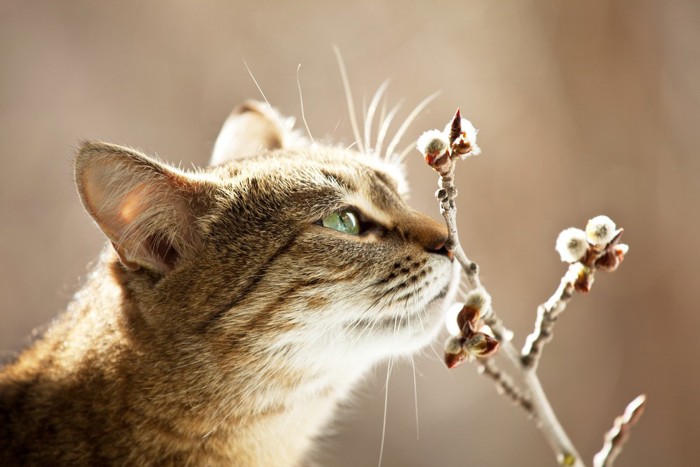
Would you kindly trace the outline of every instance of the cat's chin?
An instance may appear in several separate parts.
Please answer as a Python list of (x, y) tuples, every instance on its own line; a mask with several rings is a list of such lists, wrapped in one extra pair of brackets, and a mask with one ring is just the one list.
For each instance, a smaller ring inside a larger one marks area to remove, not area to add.
[(444, 322), (446, 311), (452, 301), (448, 299), (447, 290), (438, 297), (437, 297), (428, 304), (425, 309), (422, 325), (417, 329), (410, 329), (410, 334), (400, 343), (392, 349), (392, 354), (397, 355), (404, 355), (413, 353), (420, 350), (433, 342), (441, 330), (444, 329)]
[[(457, 263), (441, 264), (442, 274), (435, 277), (445, 277), (445, 281), (430, 290), (431, 294), (424, 293), (425, 301), (419, 305), (407, 308), (396, 304), (394, 309), (384, 309), (386, 319), (361, 320), (342, 327), (340, 339), (329, 339), (324, 342), (325, 348), (324, 352), (319, 352), (317, 347), (301, 345), (301, 343), (312, 342), (319, 343), (318, 335), (331, 336), (325, 323), (318, 322), (310, 333), (296, 331), (294, 335), (294, 345), (300, 352), (291, 356), (299, 366), (307, 367), (311, 361), (320, 369), (338, 367), (346, 372), (353, 367), (361, 374), (376, 363), (390, 357), (407, 356), (421, 350), (432, 342), (444, 328), (445, 316), (448, 308), (455, 300), (457, 292), (460, 268)], [(279, 340), (277, 348), (281, 348), (289, 341)]]

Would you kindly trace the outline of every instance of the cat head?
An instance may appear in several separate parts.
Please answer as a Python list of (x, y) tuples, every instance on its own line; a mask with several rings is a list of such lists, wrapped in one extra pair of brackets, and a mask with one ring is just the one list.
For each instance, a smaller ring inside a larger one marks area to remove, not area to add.
[(362, 361), (375, 361), (386, 356), (410, 352), (428, 344), (441, 326), (443, 305), (455, 282), (456, 266), (445, 247), (446, 227), (406, 205), (407, 186), (400, 167), (368, 152), (311, 144), (289, 130), (289, 123), (266, 105), (249, 102), (233, 111), (216, 142), (212, 167), (191, 171), (177, 169), (132, 149), (100, 142), (87, 142), (80, 148), (75, 165), (76, 183), (85, 207), (112, 244), (115, 255), (109, 267), (122, 288), (129, 331), (141, 344), (193, 350), (228, 365), (265, 354), (283, 356), (290, 365), (324, 367)]

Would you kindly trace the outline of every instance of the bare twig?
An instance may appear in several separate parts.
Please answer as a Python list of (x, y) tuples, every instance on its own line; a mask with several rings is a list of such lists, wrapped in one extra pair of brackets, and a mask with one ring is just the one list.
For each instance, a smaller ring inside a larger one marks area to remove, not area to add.
[(455, 259), (459, 262), (467, 276), (469, 284), (472, 289), (476, 288), (480, 286), (478, 275), (478, 265), (467, 257), (459, 241), (456, 225), (456, 208), (454, 200), (459, 193), (454, 185), (454, 165), (451, 165), (448, 171), (442, 173), (439, 182), (440, 189), (436, 192), (436, 196), (440, 203), (440, 211), (445, 221), (448, 228), (448, 238), (446, 242), (446, 248), (455, 255)]
[(535, 417), (532, 401), (515, 384), (512, 378), (497, 367), (492, 358), (478, 359), (478, 372), (492, 380), (495, 384), (498, 392), (508, 398), (517, 406), (521, 408), (531, 417)]
[(527, 337), (522, 352), (521, 360), (524, 367), (529, 368), (536, 369), (544, 344), (552, 339), (552, 329), (559, 315), (564, 311), (574, 292), (574, 283), (578, 275), (576, 264), (569, 266), (569, 269), (562, 279), (559, 286), (555, 292), (545, 303), (538, 306), (535, 326), (535, 330)]
[[(448, 230), (448, 237), (445, 247), (455, 255), (455, 259), (459, 262), (467, 276), (470, 285), (473, 289), (480, 286), (478, 275), (478, 266), (467, 257), (459, 241), (456, 220), (456, 210), (455, 199), (458, 193), (454, 183), (454, 177), (455, 163), (457, 159), (479, 154), (480, 150), (474, 141), (470, 141), (462, 131), (461, 125), (462, 121), (459, 108), (449, 126), (449, 139), (445, 140), (441, 139), (437, 140), (432, 139), (430, 134), (422, 136), (418, 143), (419, 147), (424, 143), (426, 147), (421, 150), (426, 160), (440, 175), (439, 185), (440, 189), (435, 194), (440, 203), (440, 211), (446, 223)], [(441, 135), (444, 139), (444, 133), (436, 132), (433, 136)]]
[[(459, 109), (443, 133), (435, 129), (425, 133), (418, 139), (418, 147), (428, 164), (440, 174), (439, 189), (435, 194), (440, 203), (440, 210), (448, 229), (447, 249), (452, 252), (466, 274), (471, 289), (483, 288), (478, 275), (479, 267), (466, 256), (458, 238), (455, 200), (458, 191), (454, 185), (454, 173), (456, 160), (479, 154), (480, 150), (476, 143), (476, 131), (470, 122), (461, 118)], [(534, 370), (523, 367), (520, 360), (520, 355), (510, 341), (512, 334), (506, 328), (492, 310), (485, 321), (491, 328), (497, 339), (501, 340), (505, 354), (515, 367), (522, 371), (524, 381), (530, 393), (533, 410), (527, 412), (540, 421), (539, 425), (550, 445), (557, 455), (560, 465), (583, 467), (580, 457), (555, 415)]]
[(645, 395), (640, 395), (627, 405), (623, 415), (616, 417), (613, 427), (604, 437), (605, 442), (603, 448), (594, 456), (593, 463), (594, 467), (612, 467), (615, 459), (621, 451), (623, 445), (629, 436), (630, 429), (638, 420), (642, 415), (645, 405), (646, 399)]
[(580, 456), (569, 438), (560, 422), (558, 420), (537, 376), (536, 372), (532, 369), (524, 369), (523, 374), (525, 384), (529, 391), (533, 402), (534, 410), (537, 419), (541, 422), (538, 426), (543, 432), (546, 439), (555, 453), (559, 464), (563, 466), (583, 467), (584, 465)]
[[(455, 161), (481, 153), (476, 141), (476, 131), (469, 121), (462, 119), (458, 109), (455, 116), (443, 131), (433, 130), (424, 133), (418, 140), (418, 147), (428, 164), (440, 174), (439, 189), (435, 194), (448, 230), (447, 248), (465, 271), (470, 291), (459, 311), (448, 324), (453, 334), (445, 345), (445, 361), (449, 369), (478, 356), (480, 373), (494, 381), (498, 391), (524, 410), (529, 417), (534, 418), (557, 457), (559, 464), (564, 466), (583, 467), (581, 458), (557, 418), (540, 383), (536, 370), (544, 345), (551, 339), (554, 325), (576, 291), (588, 293), (593, 283), (596, 270), (612, 271), (617, 268), (628, 250), (628, 246), (618, 243), (622, 232), (609, 217), (599, 216), (589, 220), (585, 231), (573, 227), (562, 231), (555, 245), (563, 260), (570, 264), (557, 289), (547, 301), (538, 307), (535, 329), (527, 338), (522, 352), (518, 352), (512, 342), (512, 335), (493, 310), (490, 297), (480, 282), (478, 265), (467, 257), (459, 241), (456, 218), (457, 212), (455, 200), (457, 192), (454, 182)], [(641, 396), (628, 406), (625, 415), (616, 419), (615, 426), (606, 436), (606, 444), (594, 461), (596, 467), (609, 467), (620, 451), (630, 427), (640, 415), (645, 399)], [(490, 356), (500, 347), (506, 357), (520, 372), (526, 392), (517, 387), (512, 378), (497, 367)], [(480, 320), (490, 328), (490, 333), (478, 324)]]
[[(594, 279), (594, 274), (597, 269), (613, 271), (625, 257), (628, 247), (619, 243), (623, 229), (615, 229), (615, 224), (605, 216), (599, 216), (590, 220), (586, 229), (589, 233), (573, 228), (567, 229), (561, 233), (557, 242), (557, 248), (563, 260), (571, 263), (554, 294), (544, 303), (538, 307), (535, 329), (526, 339), (521, 358), (524, 367), (536, 369), (544, 345), (552, 339), (552, 330), (557, 319), (573, 296), (574, 291), (589, 292)], [(606, 235), (601, 237), (596, 229), (606, 229)]]

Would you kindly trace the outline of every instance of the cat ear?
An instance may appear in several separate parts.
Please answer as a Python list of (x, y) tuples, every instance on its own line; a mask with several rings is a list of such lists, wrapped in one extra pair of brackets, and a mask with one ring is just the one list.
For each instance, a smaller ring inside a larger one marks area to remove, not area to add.
[(84, 206), (114, 246), (122, 263), (129, 269), (145, 268), (162, 273), (168, 272), (184, 259), (192, 255), (202, 241), (194, 226), (194, 220), (204, 204), (203, 196), (207, 189), (206, 183), (133, 150), (110, 144), (98, 142), (88, 142), (81, 146), (75, 161), (75, 179)]
[(282, 117), (266, 103), (250, 100), (235, 108), (223, 125), (215, 144), (210, 164), (215, 166), (239, 157), (255, 154), (261, 151), (279, 149), (285, 146), (285, 127), (287, 120)]

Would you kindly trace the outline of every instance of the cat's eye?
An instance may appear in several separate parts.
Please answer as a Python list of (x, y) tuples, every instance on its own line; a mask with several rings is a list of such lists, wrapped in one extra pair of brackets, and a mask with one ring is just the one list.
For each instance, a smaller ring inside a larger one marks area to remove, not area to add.
[(360, 222), (356, 213), (347, 210), (336, 212), (331, 214), (322, 219), (321, 224), (325, 227), (344, 233), (355, 235), (360, 235)]

